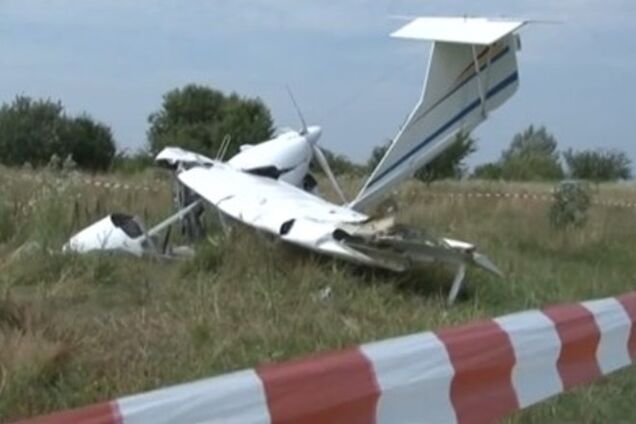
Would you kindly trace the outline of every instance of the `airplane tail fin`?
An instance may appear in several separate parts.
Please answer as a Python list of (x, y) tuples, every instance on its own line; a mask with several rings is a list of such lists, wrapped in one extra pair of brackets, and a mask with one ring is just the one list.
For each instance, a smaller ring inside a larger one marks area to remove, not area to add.
[(519, 81), (516, 53), (520, 46), (519, 38), (514, 32), (526, 23), (522, 21), (500, 21), (481, 18), (417, 18), (393, 33), (391, 37), (434, 41), (426, 79), (421, 97), (408, 119), (395, 138), (384, 156), (350, 206), (357, 210), (366, 210), (375, 205), (398, 183), (411, 176), (419, 169), (434, 159), (451, 145), (459, 132), (469, 132), (486, 120), (488, 113), (506, 102), (516, 91)]

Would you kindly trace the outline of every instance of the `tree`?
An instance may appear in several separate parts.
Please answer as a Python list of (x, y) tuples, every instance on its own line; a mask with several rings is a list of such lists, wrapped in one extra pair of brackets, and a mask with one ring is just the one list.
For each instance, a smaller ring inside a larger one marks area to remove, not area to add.
[[(466, 167), (464, 163), (465, 158), (476, 151), (476, 141), (469, 134), (459, 133), (450, 147), (430, 162), (417, 171), (414, 175), (416, 179), (429, 183), (435, 180), (444, 179), (458, 179), (463, 177), (466, 172)], [(367, 163), (367, 167), (370, 173), (375, 169), (390, 147), (391, 141), (387, 143), (374, 148), (370, 158)]]
[(71, 156), (74, 162), (81, 168), (91, 170), (107, 170), (110, 166), (116, 154), (116, 148), (110, 128), (103, 124), (95, 122), (88, 115), (83, 115), (73, 119), (67, 118), (62, 137), (67, 150)]
[(558, 180), (563, 178), (563, 170), (559, 161), (558, 144), (556, 138), (543, 127), (536, 129), (533, 125), (524, 131), (515, 135), (508, 149), (504, 150), (499, 161), (477, 167), (472, 176), (476, 178), (499, 179), (518, 181), (547, 180)]
[(546, 128), (542, 126), (538, 130), (532, 125), (524, 131), (515, 135), (509, 148), (502, 153), (502, 161), (506, 161), (516, 157), (532, 156), (535, 155), (549, 157), (558, 162), (557, 140), (553, 135), (548, 132)]
[(473, 172), (472, 178), (490, 180), (498, 180), (503, 179), (503, 170), (501, 164), (497, 162), (498, 163), (487, 163), (476, 167)]
[[(321, 147), (322, 152), (327, 160), (332, 171), (336, 175), (348, 174), (361, 175), (365, 173), (365, 166), (354, 163), (347, 157), (343, 155), (337, 154), (328, 149)], [(314, 160), (311, 164), (311, 171), (317, 173), (323, 173), (322, 168)]]
[(111, 168), (114, 172), (120, 172), (124, 174), (133, 174), (141, 172), (154, 165), (154, 157), (147, 150), (142, 149), (132, 152), (123, 149), (115, 154)]
[(19, 96), (10, 104), (4, 104), (0, 110), (0, 159), (5, 165), (20, 166), (27, 162), (34, 166), (41, 166), (47, 164), (52, 155), (60, 150), (60, 136), (64, 124), (63, 115), (63, 106), (58, 102), (53, 102), (49, 100), (36, 100), (23, 96)]
[(435, 180), (446, 179), (460, 179), (466, 174), (467, 168), (464, 162), (465, 158), (476, 151), (476, 142), (469, 134), (463, 133), (459, 133), (451, 146), (429, 163), (416, 172), (415, 177), (419, 180), (429, 183)]
[(596, 182), (613, 181), (631, 178), (631, 161), (624, 152), (615, 150), (604, 150), (603, 149), (574, 151), (569, 148), (563, 155), (571, 178), (588, 180)]
[(161, 109), (149, 116), (150, 127), (148, 131), (149, 150), (155, 154), (168, 145), (178, 146), (212, 156), (216, 155), (224, 138), (230, 135), (232, 140), (227, 155), (234, 155), (242, 144), (257, 143), (270, 139), (273, 133), (273, 122), (269, 110), (260, 99), (241, 98), (237, 94), (225, 95), (221, 92), (204, 86), (191, 84), (179, 89), (174, 89), (164, 95)]
[(558, 160), (550, 156), (537, 152), (534, 152), (523, 155), (513, 156), (501, 162), (501, 178), (508, 181), (554, 181), (562, 179), (564, 175), (563, 170)]
[(382, 159), (385, 155), (393, 140), (387, 140), (384, 144), (374, 147), (372, 151), (371, 155), (367, 162), (368, 172), (372, 172), (378, 165)]
[(108, 168), (115, 154), (115, 145), (110, 128), (93, 120), (90, 116), (85, 114), (75, 118), (67, 116), (61, 103), (48, 100), (34, 100), (25, 96), (19, 96), (10, 104), (4, 104), (0, 109), (0, 161), (6, 165), (21, 166), (27, 162), (36, 167), (46, 165), (54, 155), (62, 159), (70, 156), (79, 167), (89, 170), (103, 170)]

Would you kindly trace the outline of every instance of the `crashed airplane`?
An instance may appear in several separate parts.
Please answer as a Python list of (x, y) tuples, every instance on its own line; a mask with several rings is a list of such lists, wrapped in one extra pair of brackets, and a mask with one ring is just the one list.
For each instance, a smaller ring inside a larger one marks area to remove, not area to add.
[[(519, 78), (516, 56), (520, 46), (518, 31), (526, 22), (477, 18), (415, 18), (391, 35), (396, 38), (433, 41), (433, 45), (422, 96), (384, 156), (355, 198), (350, 201), (346, 199), (318, 145), (322, 130), (317, 126), (307, 126), (299, 110), (302, 125), (301, 131), (287, 131), (273, 139), (256, 145), (242, 146), (239, 153), (226, 162), (174, 147), (164, 149), (156, 158), (157, 162), (173, 169), (178, 182), (192, 199), (180, 199), (178, 212), (147, 232), (135, 218), (121, 214), (110, 215), (72, 237), (64, 247), (65, 251), (119, 250), (138, 255), (162, 251), (155, 243), (155, 236), (176, 222), (191, 217), (205, 202), (220, 214), (289, 243), (319, 253), (361, 264), (401, 272), (434, 262), (449, 263), (458, 269), (448, 299), (451, 304), (460, 290), (468, 264), (501, 275), (497, 267), (472, 244), (447, 238), (435, 239), (417, 229), (397, 224), (390, 214), (379, 215), (372, 213), (399, 184), (447, 149), (459, 132), (470, 132), (487, 119), (489, 113), (511, 98), (518, 88)], [(310, 162), (314, 159), (318, 161), (343, 203), (338, 205), (313, 194), (316, 182), (309, 173)]]

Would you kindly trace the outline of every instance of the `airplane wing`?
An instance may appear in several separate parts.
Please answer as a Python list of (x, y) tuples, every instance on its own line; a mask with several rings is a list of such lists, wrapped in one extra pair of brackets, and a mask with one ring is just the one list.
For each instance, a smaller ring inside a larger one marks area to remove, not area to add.
[(273, 234), (280, 234), (280, 226), (291, 219), (304, 219), (317, 222), (340, 223), (362, 222), (368, 219), (366, 215), (344, 207), (333, 204), (285, 182), (238, 171), (224, 164), (218, 164), (209, 168), (197, 167), (179, 174), (180, 181), (223, 212), (240, 221)]
[(281, 239), (317, 252), (324, 253), (367, 264), (377, 264), (370, 257), (340, 242), (334, 234), (342, 225), (361, 223), (370, 220), (368, 216), (348, 208), (338, 206), (282, 181), (241, 172), (220, 162), (209, 168), (197, 167), (181, 173), (178, 177), (181, 182), (225, 214), (247, 225), (274, 235)]

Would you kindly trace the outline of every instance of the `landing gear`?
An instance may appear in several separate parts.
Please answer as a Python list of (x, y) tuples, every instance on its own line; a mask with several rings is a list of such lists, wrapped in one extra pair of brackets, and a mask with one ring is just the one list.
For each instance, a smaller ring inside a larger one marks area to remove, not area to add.
[[(183, 217), (180, 222), (181, 234), (191, 243), (205, 236), (205, 230), (202, 219), (202, 214), (204, 213), (205, 209), (201, 201), (190, 214)], [(180, 171), (176, 171), (174, 178), (174, 201), (176, 210), (181, 210), (198, 201), (199, 197), (191, 190), (183, 185), (175, 175)]]

